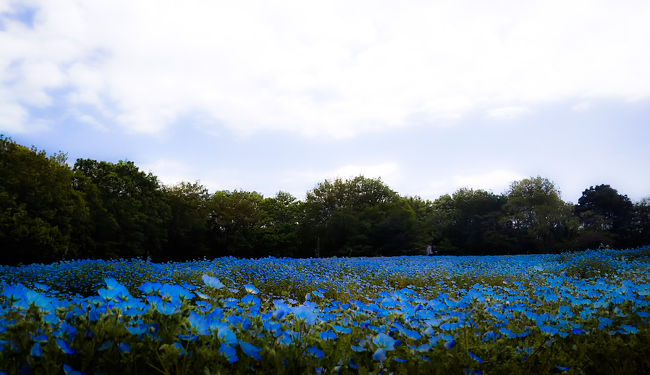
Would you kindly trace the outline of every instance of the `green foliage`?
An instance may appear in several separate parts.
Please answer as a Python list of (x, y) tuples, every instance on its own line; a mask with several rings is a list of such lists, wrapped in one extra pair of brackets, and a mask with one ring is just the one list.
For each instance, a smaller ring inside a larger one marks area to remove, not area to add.
[(90, 247), (95, 249), (93, 255), (100, 257), (143, 256), (160, 257), (167, 239), (167, 224), (171, 218), (170, 207), (165, 201), (157, 179), (154, 175), (141, 172), (133, 162), (121, 161), (116, 164), (86, 159), (78, 159), (74, 167), (77, 188), (87, 196), (90, 204), (94, 225), (92, 230)]
[(80, 250), (75, 240), (83, 234), (83, 229), (88, 220), (88, 209), (82, 197), (72, 186), (72, 174), (69, 167), (65, 164), (65, 155), (61, 153), (48, 157), (45, 152), (19, 145), (7, 138), (0, 137), (0, 203), (0, 262), (7, 264), (15, 264), (19, 262), (49, 262), (59, 259), (75, 257)]
[(601, 184), (584, 190), (575, 207), (575, 212), (580, 220), (581, 234), (578, 240), (580, 245), (588, 247), (607, 246), (623, 247), (630, 244), (634, 206), (627, 196), (619, 194), (616, 189), (612, 189), (609, 185)]
[(547, 178), (533, 177), (513, 182), (506, 194), (463, 188), (432, 201), (414, 197), (402, 197), (378, 179), (359, 176), (348, 179), (323, 180), (308, 192), (304, 202), (281, 190), (273, 198), (249, 191), (218, 191), (212, 194), (202, 184), (182, 182), (174, 186), (161, 186), (156, 176), (142, 171), (131, 161), (114, 163), (79, 158), (71, 170), (63, 153), (47, 156), (44, 151), (22, 146), (4, 137), (0, 138), (0, 263), (9, 264), (57, 261), (67, 259), (101, 259), (140, 257), (159, 261), (195, 259), (228, 255), (239, 257), (258, 257), (385, 256), (425, 254), (426, 247), (433, 244), (438, 255), (491, 254), (530, 252), (539, 253), (601, 247), (631, 247), (650, 243), (650, 206), (648, 198), (635, 204), (606, 184), (586, 189), (576, 206), (563, 202), (555, 185)]

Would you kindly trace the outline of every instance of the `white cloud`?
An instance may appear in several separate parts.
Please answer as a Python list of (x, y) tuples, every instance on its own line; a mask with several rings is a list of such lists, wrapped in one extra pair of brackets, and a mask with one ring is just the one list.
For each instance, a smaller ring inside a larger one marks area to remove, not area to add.
[(28, 115), (26, 110), (18, 104), (10, 102), (4, 102), (0, 101), (0, 133), (3, 131), (7, 131), (13, 133), (23, 133), (27, 131), (27, 125), (26, 123)]
[[(472, 110), (487, 111), (488, 116), (505, 118), (525, 113), (517, 108), (532, 107), (538, 102), (595, 97), (634, 99), (650, 96), (650, 50), (647, 37), (650, 33), (650, 3), (645, 1), (539, 2), (502, 1), (497, 4), (474, 1), (444, 2), (412, 2), (397, 5), (390, 1), (328, 2), (287, 1), (279, 3), (117, 0), (109, 2), (35, 0), (30, 3), (38, 8), (33, 29), (3, 17), (4, 30), (0, 30), (0, 74), (2, 87), (13, 94), (10, 102), (21, 105), (51, 106), (55, 89), (67, 90), (68, 106), (90, 105), (105, 117), (101, 123), (115, 122), (135, 132), (158, 133), (183, 116), (198, 112), (236, 133), (247, 134), (261, 130), (283, 130), (310, 136), (349, 137), (365, 132), (411, 125), (416, 118), (432, 123), (457, 118)], [(4, 10), (17, 4), (1, 2)]]
[(583, 112), (588, 111), (591, 107), (592, 106), (590, 102), (588, 101), (581, 101), (572, 106), (571, 110), (572, 109), (575, 112)]
[(421, 196), (431, 199), (435, 199), (440, 196), (446, 194), (452, 194), (460, 188), (480, 189), (499, 194), (505, 192), (511, 183), (527, 177), (516, 172), (502, 169), (497, 169), (490, 171), (477, 173), (461, 174), (440, 177), (430, 182), (423, 190)]
[(158, 159), (150, 162), (137, 163), (142, 171), (149, 172), (157, 176), (160, 182), (167, 186), (172, 186), (182, 182), (188, 182), (193, 183), (197, 181), (208, 189), (211, 194), (218, 190), (256, 190), (253, 186), (245, 184), (240, 171), (226, 168), (211, 168), (207, 170), (200, 165), (185, 162), (173, 159)]
[(506, 107), (495, 108), (488, 110), (486, 114), (488, 118), (498, 119), (509, 120), (519, 117), (529, 112), (527, 108), (519, 106), (510, 106)]
[(327, 179), (331, 181), (337, 178), (348, 179), (361, 175), (368, 178), (381, 178), (382, 181), (391, 188), (401, 193), (396, 187), (402, 180), (401, 170), (399, 164), (395, 162), (385, 162), (374, 164), (350, 164), (328, 170), (321, 169), (321, 170), (310, 169), (306, 170), (297, 170), (285, 172), (283, 177), (279, 180), (282, 185), (281, 190), (288, 191), (299, 199), (303, 199), (307, 191), (312, 189), (319, 183)]

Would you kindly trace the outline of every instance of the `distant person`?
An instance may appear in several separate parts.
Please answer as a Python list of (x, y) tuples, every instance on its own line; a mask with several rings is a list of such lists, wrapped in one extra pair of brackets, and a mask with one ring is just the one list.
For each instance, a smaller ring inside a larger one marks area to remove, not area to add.
[(428, 245), (426, 249), (426, 254), (427, 256), (431, 256), (433, 253), (432, 246), (430, 245)]

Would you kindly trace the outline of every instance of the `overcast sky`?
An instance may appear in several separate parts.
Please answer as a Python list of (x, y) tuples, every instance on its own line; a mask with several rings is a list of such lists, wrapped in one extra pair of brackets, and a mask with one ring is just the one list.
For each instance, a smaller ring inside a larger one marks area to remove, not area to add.
[(72, 163), (77, 157), (109, 161), (130, 160), (159, 177), (164, 184), (198, 180), (211, 190), (255, 190), (269, 197), (284, 189), (300, 199), (321, 180), (356, 176), (379, 177), (397, 193), (431, 199), (465, 186), (503, 193), (512, 181), (538, 174), (555, 182), (565, 200), (576, 202), (582, 191), (592, 185), (606, 183), (636, 201), (650, 194), (650, 1), (638, 1), (331, 1), (278, 1), (0, 0), (0, 132), (21, 143), (51, 152), (66, 151)]

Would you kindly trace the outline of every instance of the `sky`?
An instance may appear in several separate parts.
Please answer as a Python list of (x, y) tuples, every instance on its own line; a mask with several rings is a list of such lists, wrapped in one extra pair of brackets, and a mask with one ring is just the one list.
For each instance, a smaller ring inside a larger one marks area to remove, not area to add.
[(650, 196), (650, 10), (649, 1), (520, 1), (282, 1), (0, 0), (0, 133), (22, 144), (51, 152), (64, 151), (72, 164), (78, 157), (109, 161), (131, 160), (143, 171), (154, 173), (164, 185), (198, 181), (210, 190), (248, 190), (271, 196), (284, 190), (301, 199), (321, 181), (358, 176), (379, 177), (398, 194), (433, 199), (464, 187), (504, 193), (513, 181), (540, 175), (554, 182), (564, 200), (575, 203), (587, 187), (607, 183), (634, 201)]

